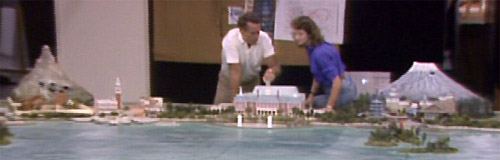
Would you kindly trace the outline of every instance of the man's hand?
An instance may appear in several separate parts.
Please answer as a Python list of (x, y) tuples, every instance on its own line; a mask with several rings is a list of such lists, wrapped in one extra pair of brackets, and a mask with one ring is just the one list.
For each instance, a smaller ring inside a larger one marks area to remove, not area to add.
[(270, 69), (267, 69), (265, 73), (264, 72), (263, 80), (266, 84), (268, 83), (270, 84), (275, 78), (275, 74), (272, 68), (268, 68)]
[(276, 59), (275, 55), (265, 58), (266, 63), (268, 68), (264, 74), (263, 81), (266, 82), (266, 81), (270, 82), (272, 81), (281, 74), (281, 67), (277, 60)]

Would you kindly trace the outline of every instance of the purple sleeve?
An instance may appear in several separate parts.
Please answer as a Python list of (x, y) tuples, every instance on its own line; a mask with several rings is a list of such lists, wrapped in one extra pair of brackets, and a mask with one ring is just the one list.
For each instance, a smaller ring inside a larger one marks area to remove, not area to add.
[(319, 67), (317, 68), (320, 68), (320, 73), (330, 82), (335, 78), (338, 76), (343, 76), (346, 67), (345, 66), (341, 59), (340, 54), (337, 49), (334, 48), (333, 50), (322, 50), (315, 59), (316, 59), (316, 63)]

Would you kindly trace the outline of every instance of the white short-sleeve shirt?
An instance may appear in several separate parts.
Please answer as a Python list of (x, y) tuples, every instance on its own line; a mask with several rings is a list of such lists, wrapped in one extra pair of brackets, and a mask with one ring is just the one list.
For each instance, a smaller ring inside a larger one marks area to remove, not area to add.
[(228, 64), (235, 64), (239, 63), (241, 65), (242, 73), (241, 81), (246, 82), (254, 78), (259, 75), (261, 69), (262, 61), (266, 58), (271, 56), (275, 54), (274, 48), (272, 44), (272, 41), (268, 34), (260, 30), (259, 37), (257, 43), (249, 48), (247, 44), (243, 39), (242, 35), (239, 28), (234, 28), (229, 31), (223, 39), (222, 44), (222, 60), (221, 71), (224, 75), (229, 76), (230, 72)]

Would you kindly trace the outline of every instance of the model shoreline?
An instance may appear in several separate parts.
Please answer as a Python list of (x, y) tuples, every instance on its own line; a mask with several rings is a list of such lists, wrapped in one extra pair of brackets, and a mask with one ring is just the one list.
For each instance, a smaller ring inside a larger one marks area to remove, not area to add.
[[(343, 123), (321, 122), (317, 122), (313, 121), (306, 125), (297, 126), (291, 127), (284, 124), (277, 123), (273, 125), (273, 128), (292, 128), (315, 127), (342, 127), (365, 128), (373, 128), (385, 126), (389, 124), (370, 123), (366, 122), (358, 123), (360, 122), (352, 123)], [(462, 126), (445, 126), (439, 125), (420, 124), (417, 125), (429, 131), (448, 130), (460, 130), (471, 131), (494, 132), (500, 132), (500, 128), (485, 128)], [(237, 127), (237, 123), (219, 122), (210, 122), (206, 119), (179, 118), (159, 118), (159, 121), (154, 123), (199, 123), (210, 124), (219, 126), (232, 127), (232, 128)], [(14, 121), (5, 121), (5, 126), (16, 126), (33, 125), (37, 122), (71, 122), (82, 123), (80, 122), (69, 119), (63, 118), (53, 118), (49, 119), (41, 118), (34, 119), (25, 119)], [(242, 128), (253, 128), (257, 129), (262, 128), (267, 128), (266, 123), (256, 123), (248, 122), (243, 124)], [(85, 123), (92, 123), (89, 121)]]

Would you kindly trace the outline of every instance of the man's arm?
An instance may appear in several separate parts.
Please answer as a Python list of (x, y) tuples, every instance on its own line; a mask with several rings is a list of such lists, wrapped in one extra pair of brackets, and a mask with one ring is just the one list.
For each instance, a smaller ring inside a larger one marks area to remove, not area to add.
[(342, 78), (339, 76), (338, 76), (333, 79), (332, 84), (331, 92), (327, 105), (327, 107), (332, 107), (329, 109), (335, 109), (339, 94), (340, 94), (340, 92), (342, 84)]
[(273, 56), (270, 56), (264, 59), (266, 62), (268, 67), (268, 71), (270, 69), (272, 69), (272, 73), (274, 74), (274, 78), (278, 77), (281, 73), (281, 67), (277, 60), (276, 56), (275, 55), (271, 55)]
[(237, 94), (240, 86), (241, 70), (241, 65), (238, 63), (234, 63), (236, 64), (229, 64), (230, 74), (230, 84), (233, 98), (236, 94)]
[(271, 81), (275, 78), (279, 76), (281, 72), (281, 67), (277, 60), (275, 53), (274, 47), (272, 43), (272, 40), (267, 33), (263, 32), (261, 37), (263, 42), (263, 51), (264, 61), (266, 62), (268, 69), (266, 70), (266, 74), (268, 71), (273, 73), (271, 74), (273, 75), (264, 75), (264, 78), (269, 77)]

